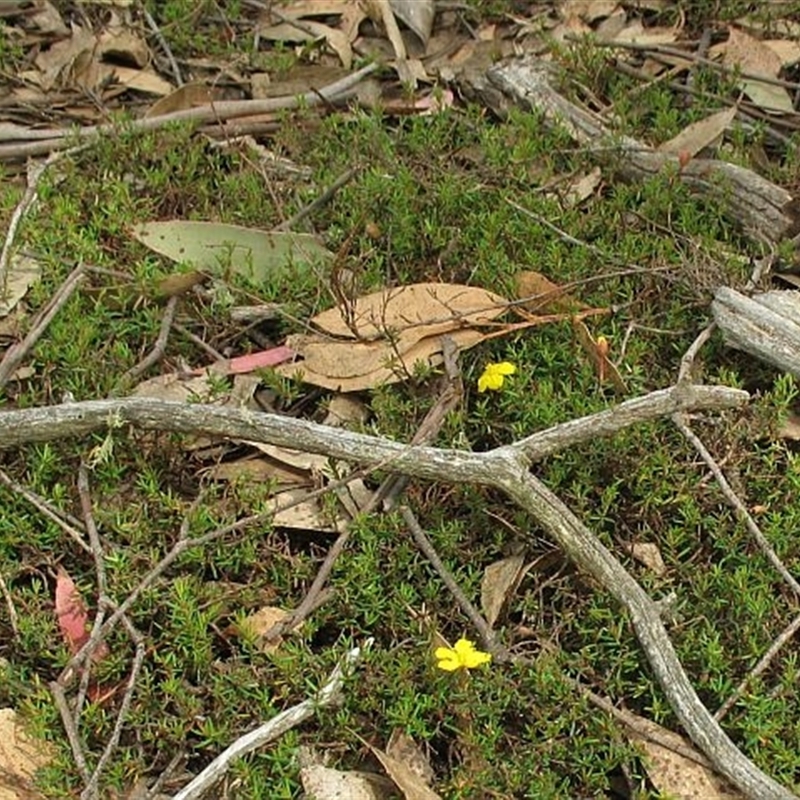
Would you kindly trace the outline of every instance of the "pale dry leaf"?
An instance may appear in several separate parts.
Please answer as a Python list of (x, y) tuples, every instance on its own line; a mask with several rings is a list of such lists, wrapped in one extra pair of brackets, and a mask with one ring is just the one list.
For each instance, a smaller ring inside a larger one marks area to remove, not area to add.
[(49, 90), (59, 82), (64, 83), (74, 62), (84, 53), (92, 54), (97, 41), (93, 31), (73, 24), (71, 28), (71, 35), (66, 39), (56, 42), (48, 49), (39, 52), (34, 63), (41, 73), (37, 83), (45, 90)]
[(655, 543), (643, 542), (631, 542), (629, 546), (632, 557), (641, 563), (657, 576), (662, 576), (666, 573), (667, 568), (659, 549)]
[(524, 555), (518, 554), (504, 558), (486, 567), (481, 583), (481, 607), (490, 627), (494, 627), (504, 607), (515, 592), (525, 572)]
[(737, 108), (734, 106), (712, 114), (705, 118), (689, 125), (673, 138), (661, 144), (657, 149), (661, 152), (676, 154), (686, 153), (693, 157), (705, 148), (713, 145), (719, 140), (732, 123), (736, 116)]
[[(442, 363), (442, 335), (429, 336), (419, 341), (412, 340), (413, 344), (399, 352), (394, 343), (383, 340), (367, 343), (319, 339), (310, 337), (310, 341), (305, 341), (302, 335), (288, 337), (287, 344), (305, 357), (303, 361), (278, 366), (275, 371), (281, 375), (335, 391), (348, 392), (361, 391), (406, 380), (414, 373), (417, 365), (436, 366)], [(444, 331), (461, 351), (467, 349), (485, 340), (487, 335), (477, 330), (465, 329)], [(405, 344), (401, 337), (400, 346)]]
[(418, 38), (424, 51), (430, 38), (435, 14), (435, 8), (433, 0), (389, 0), (394, 15), (406, 25)]
[[(645, 752), (644, 764), (649, 779), (659, 792), (676, 800), (744, 800), (744, 796), (717, 774), (693, 760), (669, 748), (646, 739), (630, 736)], [(684, 748), (692, 748), (691, 744), (685, 739), (669, 731), (663, 732), (676, 738)]]
[(800, 61), (800, 42), (795, 40), (783, 39), (764, 40), (763, 44), (775, 53), (780, 60), (782, 66), (790, 66)]
[(306, 499), (309, 490), (305, 488), (294, 488), (279, 493), (269, 500), (267, 507), (271, 510), (276, 512), (271, 520), (274, 527), (297, 530), (314, 531), (322, 533), (336, 533), (343, 529), (346, 523), (343, 519), (332, 520), (329, 514), (323, 510), (317, 499)]
[(411, 736), (400, 728), (394, 728), (387, 743), (386, 750), (387, 755), (407, 765), (410, 770), (428, 786), (434, 781), (434, 771), (429, 760)]
[[(711, 48), (711, 55), (722, 53), (724, 63), (731, 67), (738, 66), (742, 71), (758, 76), (777, 78), (782, 66), (780, 57), (761, 41), (741, 30), (731, 27), (727, 41)], [(789, 113), (794, 111), (792, 98), (784, 87), (766, 83), (755, 78), (741, 77), (738, 82), (753, 102), (767, 111)]]
[(290, 612), (275, 606), (265, 606), (236, 623), (233, 627), (236, 633), (241, 636), (248, 636), (255, 639), (261, 652), (270, 653), (277, 651), (282, 643), (282, 638), (278, 637), (273, 640), (267, 640), (263, 638), (271, 630), (273, 626), (283, 621), (290, 616)]
[(366, 421), (369, 411), (364, 402), (355, 395), (338, 393), (333, 395), (328, 404), (325, 417), (322, 424), (338, 427), (345, 427), (355, 424), (361, 424)]
[(562, 313), (576, 312), (587, 307), (574, 298), (564, 289), (539, 272), (528, 270), (517, 274), (515, 279), (517, 299), (525, 301), (521, 304), (530, 312), (539, 314)]
[(590, 23), (610, 15), (618, 8), (619, 4), (616, 0), (563, 0), (558, 5), (558, 12), (562, 19), (578, 18)]
[(680, 33), (679, 28), (651, 27), (644, 27), (640, 20), (635, 20), (625, 26), (613, 36), (609, 37), (606, 41), (622, 44), (649, 45), (661, 45), (670, 44), (676, 41)]
[(145, 40), (130, 29), (116, 26), (103, 31), (97, 39), (97, 54), (101, 57), (120, 61), (125, 64), (131, 64), (143, 69), (151, 60), (150, 50)]
[(389, 776), (401, 791), (406, 800), (441, 800), (440, 796), (427, 786), (425, 782), (414, 773), (406, 764), (377, 748), (370, 746), (370, 750), (379, 760)]
[(5, 278), (4, 285), (0, 285), (0, 317), (5, 317), (14, 309), (30, 288), (34, 284), (40, 279), (42, 271), (42, 264), (38, 259), (16, 252), (11, 257)]
[(319, 454), (309, 453), (266, 443), (254, 442), (245, 442), (276, 461), (295, 470), (299, 470), (309, 474), (321, 474), (328, 466), (329, 457)]
[(152, 70), (148, 69), (136, 69), (128, 67), (107, 64), (103, 64), (96, 83), (103, 83), (107, 80), (116, 81), (120, 87), (137, 91), (146, 94), (164, 97), (169, 95), (174, 91), (175, 87)]
[[(479, 287), (444, 283), (420, 283), (379, 291), (358, 298), (352, 305), (352, 320), (359, 339), (370, 340), (389, 334), (403, 333), (407, 342), (450, 331), (468, 325), (486, 325), (501, 316), (508, 309), (508, 301), (502, 297)], [(332, 336), (357, 338), (347, 321), (347, 314), (338, 308), (333, 308), (311, 318), (311, 324)]]
[(593, 195), (602, 182), (602, 169), (598, 166), (593, 168), (590, 172), (579, 175), (574, 178), (568, 183), (564, 197), (564, 205), (568, 208), (576, 207)]
[(779, 426), (776, 434), (781, 438), (797, 441), (800, 440), (800, 415), (795, 412), (790, 412), (782, 421)]
[(13, 709), (0, 709), (0, 800), (37, 800), (45, 797), (34, 789), (33, 780), (36, 771), (46, 766), (54, 758), (47, 742), (35, 739), (27, 734), (22, 723)]
[(387, 800), (386, 786), (382, 777), (377, 775), (373, 776), (365, 773), (353, 771), (341, 771), (318, 764), (302, 767), (300, 771), (300, 779), (307, 796), (315, 800)]
[(414, 58), (409, 58), (402, 60), (396, 60), (393, 64), (401, 83), (412, 88), (416, 88), (420, 82), (425, 82), (430, 80), (426, 68), (421, 60)]
[(626, 9), (619, 7), (599, 23), (595, 30), (595, 34), (599, 40), (605, 42), (612, 41), (628, 24)]
[(398, 61), (404, 61), (407, 57), (407, 50), (398, 25), (397, 20), (391, 6), (390, 0), (370, 0), (380, 15), (380, 21), (392, 46), (395, 56)]

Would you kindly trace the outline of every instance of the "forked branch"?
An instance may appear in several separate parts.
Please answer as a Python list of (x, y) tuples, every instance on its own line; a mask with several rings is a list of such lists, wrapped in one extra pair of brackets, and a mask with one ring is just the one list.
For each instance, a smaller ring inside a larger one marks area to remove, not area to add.
[(634, 423), (681, 411), (738, 407), (747, 402), (748, 393), (724, 387), (694, 386), (686, 383), (624, 403), (619, 407), (542, 432), (518, 443), (482, 453), (409, 445), (275, 415), (201, 405), (174, 403), (141, 398), (96, 401), (0, 413), (0, 450), (28, 443), (85, 435), (103, 428), (130, 425), (146, 429), (197, 434), (201, 433), (280, 445), (372, 465), (380, 464), (396, 473), (437, 481), (480, 484), (499, 488), (534, 517), (578, 566), (587, 572), (618, 600), (630, 615), (633, 627), (658, 681), (687, 733), (720, 773), (727, 777), (744, 795), (755, 800), (788, 800), (795, 796), (747, 760), (700, 701), (678, 659), (655, 604), (619, 561), (555, 494), (529, 473), (531, 461), (586, 439), (612, 434)]

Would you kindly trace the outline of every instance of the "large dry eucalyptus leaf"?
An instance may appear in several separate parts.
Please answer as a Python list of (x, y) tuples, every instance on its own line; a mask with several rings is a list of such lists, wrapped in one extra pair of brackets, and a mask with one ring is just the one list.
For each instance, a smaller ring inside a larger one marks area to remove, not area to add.
[(16, 252), (11, 258), (5, 279), (0, 285), (0, 317), (5, 317), (11, 312), (25, 295), (30, 287), (39, 280), (42, 270), (41, 262), (34, 258)]
[(263, 283), (280, 272), (293, 268), (301, 268), (330, 259), (332, 255), (314, 235), (289, 232), (271, 232), (214, 222), (173, 220), (145, 223), (134, 228), (131, 235), (154, 251), (175, 261), (189, 263), (196, 268), (220, 274), (228, 269), (256, 283)]
[(406, 341), (417, 340), (468, 325), (485, 325), (501, 316), (508, 309), (508, 300), (483, 288), (457, 284), (437, 283), (419, 283), (380, 291), (358, 298), (347, 311), (337, 307), (321, 313), (311, 319), (312, 325), (333, 336), (369, 340), (388, 335), (403, 334)]
[(678, 155), (685, 153), (693, 157), (705, 148), (717, 142), (732, 123), (736, 116), (737, 109), (735, 106), (712, 114), (689, 125), (673, 138), (661, 144), (657, 150)]
[(391, 8), (396, 17), (400, 20), (417, 36), (424, 47), (426, 46), (430, 37), (434, 21), (435, 9), (433, 0), (389, 0)]

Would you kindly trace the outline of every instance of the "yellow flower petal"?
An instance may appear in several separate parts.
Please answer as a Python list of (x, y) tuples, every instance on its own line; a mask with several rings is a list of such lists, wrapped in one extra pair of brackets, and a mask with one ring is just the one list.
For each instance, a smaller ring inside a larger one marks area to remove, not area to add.
[(502, 388), (506, 376), (516, 373), (516, 366), (509, 362), (488, 363), (478, 381), (478, 391), (481, 392), (488, 390), (496, 391)]
[(509, 362), (501, 362), (493, 365), (497, 373), (504, 376), (515, 374), (516, 370), (516, 366)]

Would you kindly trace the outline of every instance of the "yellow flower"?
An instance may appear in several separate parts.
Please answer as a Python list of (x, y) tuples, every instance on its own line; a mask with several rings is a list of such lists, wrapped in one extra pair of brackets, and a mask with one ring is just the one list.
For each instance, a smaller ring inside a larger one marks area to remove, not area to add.
[(437, 666), (441, 669), (447, 671), (454, 671), (460, 669), (470, 669), (491, 661), (491, 655), (476, 649), (473, 642), (463, 637), (456, 642), (453, 648), (445, 647), (440, 647), (435, 650), (435, 656), (437, 660)]
[(488, 363), (478, 381), (478, 391), (483, 392), (487, 390), (491, 390), (496, 391), (502, 388), (506, 376), (513, 375), (516, 371), (516, 366), (508, 362)]

